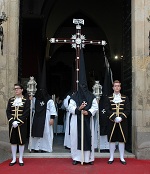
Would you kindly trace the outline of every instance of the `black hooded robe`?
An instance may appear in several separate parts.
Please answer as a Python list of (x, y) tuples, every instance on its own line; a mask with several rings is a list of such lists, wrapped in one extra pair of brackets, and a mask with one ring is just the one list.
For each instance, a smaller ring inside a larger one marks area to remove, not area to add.
[[(70, 126), (71, 127), (70, 131), (71, 141), (71, 149), (72, 159), (76, 161), (81, 161), (81, 111), (78, 110), (78, 104), (74, 99), (73, 101), (73, 96), (72, 99), (70, 101), (69, 106), (68, 108), (70, 113), (72, 114)], [(94, 117), (98, 109), (98, 104), (96, 100), (96, 98), (93, 98), (90, 105), (88, 106), (90, 106), (87, 110), (86, 108), (84, 109), (88, 111), (88, 116), (84, 116), (84, 162), (86, 162), (86, 163), (94, 161), (94, 124), (93, 115)]]

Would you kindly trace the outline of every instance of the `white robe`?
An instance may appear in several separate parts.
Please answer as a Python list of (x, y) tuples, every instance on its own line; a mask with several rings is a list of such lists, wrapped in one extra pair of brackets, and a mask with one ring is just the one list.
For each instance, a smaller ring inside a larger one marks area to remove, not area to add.
[(66, 109), (66, 117), (65, 124), (66, 122), (65, 130), (64, 145), (65, 146), (69, 148), (71, 147), (70, 138), (69, 131), (69, 127), (70, 121), (69, 123), (70, 113), (68, 109), (68, 101), (70, 98), (69, 94), (64, 100), (64, 105)]
[[(31, 137), (31, 149), (38, 150), (44, 150), (42, 151), (52, 152), (53, 148), (53, 126), (50, 125), (49, 122), (51, 118), (51, 114), (52, 115), (58, 116), (57, 115), (56, 109), (54, 103), (52, 99), (50, 99), (47, 103), (47, 108), (46, 113), (45, 124), (44, 128), (43, 137), (41, 138), (35, 137)], [(35, 104), (35, 101), (34, 102)]]
[[(71, 135), (70, 133), (71, 143), (71, 155), (73, 160), (82, 162), (82, 157), (81, 154), (82, 156), (81, 150), (78, 150), (77, 147), (78, 142), (76, 141), (78, 141), (77, 136), (77, 115), (75, 113), (75, 109), (77, 108), (76, 103), (75, 101), (71, 99), (69, 105), (69, 107), (68, 108), (70, 113), (72, 113), (71, 124), (70, 122), (71, 129), (70, 131)], [(91, 138), (92, 136), (91, 142), (92, 148), (91, 146), (92, 151), (86, 151), (82, 152), (84, 153), (84, 160), (83, 162), (88, 163), (94, 161), (94, 126), (93, 115), (94, 117), (98, 109), (98, 104), (96, 98), (94, 98), (92, 104), (91, 108), (87, 111), (90, 111), (92, 113), (91, 120), (91, 124), (90, 122), (91, 128)]]
[(107, 137), (107, 135), (103, 135), (98, 137), (98, 128), (101, 129), (100, 128), (100, 124), (99, 127), (98, 127), (98, 123), (99, 124), (97, 119), (96, 117), (95, 124), (95, 131), (94, 138), (95, 136), (94, 141), (94, 147), (99, 149), (100, 147), (100, 150), (109, 150), (109, 143)]

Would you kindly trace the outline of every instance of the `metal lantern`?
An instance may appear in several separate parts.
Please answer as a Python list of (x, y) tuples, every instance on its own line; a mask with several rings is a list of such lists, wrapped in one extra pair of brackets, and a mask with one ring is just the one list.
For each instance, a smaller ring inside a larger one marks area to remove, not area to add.
[(27, 84), (27, 91), (30, 96), (34, 96), (37, 90), (36, 85), (37, 85), (36, 81), (35, 81), (33, 76), (31, 76), (29, 82)]
[(35, 94), (37, 90), (36, 85), (37, 85), (36, 81), (35, 81), (33, 76), (31, 76), (29, 82), (27, 84), (27, 91), (29, 96), (31, 96), (30, 101), (30, 128), (29, 143), (29, 149), (31, 153), (32, 140), (31, 135), (32, 121), (32, 117), (33, 113), (32, 108), (33, 110), (32, 105), (33, 105), (32, 101), (32, 98)]
[[(96, 98), (98, 103), (99, 103), (100, 98), (100, 97), (102, 94), (102, 87), (99, 82), (100, 81), (95, 81), (95, 83), (93, 87), (92, 86), (93, 90), (93, 94), (94, 94)], [(99, 104), (98, 105), (98, 112), (96, 112), (96, 116), (97, 120), (96, 125), (97, 123), (97, 131), (98, 129), (97, 133), (98, 147), (98, 151), (100, 154), (100, 132), (99, 117)]]
[(100, 97), (102, 94), (102, 87), (99, 82), (100, 81), (95, 81), (95, 83), (93, 87), (92, 86), (93, 92), (93, 94), (97, 97), (95, 98), (100, 99)]

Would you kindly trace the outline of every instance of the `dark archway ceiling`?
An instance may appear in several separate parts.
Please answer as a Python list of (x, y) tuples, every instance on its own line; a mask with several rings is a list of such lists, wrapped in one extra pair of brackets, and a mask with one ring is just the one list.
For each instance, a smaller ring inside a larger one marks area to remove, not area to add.
[[(43, 29), (44, 36), (48, 38), (59, 36), (63, 33), (67, 26), (75, 27), (72, 23), (71, 18), (76, 14), (82, 14), (85, 19), (85, 25), (81, 28), (88, 27), (89, 31), (93, 31), (93, 33), (89, 34), (91, 39), (104, 39), (100, 37), (104, 37), (106, 39), (109, 45), (111, 57), (112, 59), (116, 54), (120, 56), (122, 55), (122, 0), (111, 0), (100, 1), (94, 0), (89, 2), (84, 0), (74, 0), (76, 1), (64, 0), (23, 0), (22, 11), (22, 16), (25, 18), (43, 18), (44, 22)], [(49, 54), (50, 44), (48, 42), (47, 47), (47, 57)], [(95, 27), (97, 30), (95, 31)], [(99, 34), (100, 32), (101, 30), (101, 34)]]
[[(42, 25), (42, 34), (41, 34), (44, 39), (53, 37), (58, 38), (71, 38), (72, 35), (75, 34), (75, 24), (73, 24), (73, 18), (79, 18), (84, 19), (84, 24), (82, 27), (82, 33), (87, 39), (100, 40), (106, 40), (107, 43), (106, 48), (106, 53), (107, 51), (109, 56), (108, 59), (113, 60), (115, 55), (122, 56), (122, 4), (123, 0), (108, 0), (102, 1), (94, 0), (89, 2), (84, 0), (74, 0), (76, 1), (66, 0), (23, 0), (21, 3), (21, 14), (23, 19), (31, 21), (32, 24), (35, 19), (41, 21)], [(75, 51), (70, 46), (66, 45), (52, 44), (47, 40), (46, 46), (44, 46), (46, 57), (50, 63), (48, 65), (50, 68), (52, 63), (53, 63), (54, 68), (61, 59), (64, 64), (64, 68), (66, 66), (71, 69), (71, 63), (69, 64), (69, 57), (75, 57), (74, 55)], [(104, 63), (104, 57), (102, 54), (102, 48), (98, 49), (94, 47), (87, 46), (85, 50), (85, 54), (87, 63), (87, 71), (90, 77), (94, 74), (96, 79), (100, 79), (101, 75), (103, 79), (104, 73), (103, 65)], [(112, 72), (114, 69), (113, 75), (119, 80), (121, 75), (120, 70), (120, 63), (113, 62)], [(48, 58), (55, 57), (54, 63)], [(34, 47), (36, 45), (33, 41)], [(34, 49), (36, 51), (39, 47)], [(30, 23), (27, 24), (30, 25)]]

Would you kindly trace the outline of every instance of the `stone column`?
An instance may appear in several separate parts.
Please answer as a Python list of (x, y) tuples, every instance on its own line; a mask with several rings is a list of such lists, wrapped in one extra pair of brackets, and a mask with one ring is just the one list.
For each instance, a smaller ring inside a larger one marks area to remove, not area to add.
[(4, 0), (4, 10), (8, 18), (7, 21), (2, 24), (4, 32), (3, 55), (0, 55), (0, 125), (5, 125), (7, 124), (6, 113), (6, 109), (8, 98), (14, 95), (13, 88), (14, 83), (16, 83), (18, 78), (18, 48), (19, 28), (19, 0)]
[(148, 35), (149, 37), (150, 24), (147, 19), (147, 18), (150, 14), (150, 1), (148, 0), (132, 0), (132, 8), (131, 12), (132, 16), (132, 67), (132, 140), (133, 146), (132, 148), (134, 153), (138, 159), (150, 159), (150, 65), (149, 46), (149, 42)]

